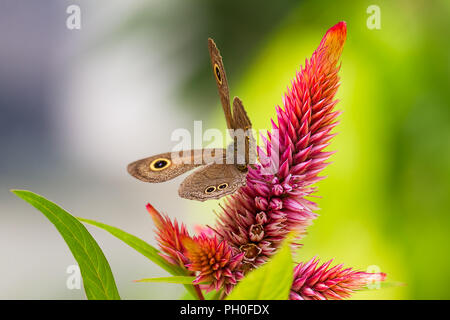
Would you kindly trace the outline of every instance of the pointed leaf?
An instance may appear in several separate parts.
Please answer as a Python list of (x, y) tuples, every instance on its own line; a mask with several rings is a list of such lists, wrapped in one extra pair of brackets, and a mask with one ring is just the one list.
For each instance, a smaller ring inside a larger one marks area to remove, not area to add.
[(110, 266), (102, 251), (95, 240), (84, 226), (65, 210), (48, 200), (32, 192), (23, 190), (10, 190), (15, 194), (42, 212), (55, 226), (64, 239), (79, 265), (87, 298), (90, 300), (118, 300), (120, 298)]
[[(205, 292), (203, 292), (204, 299), (207, 300), (220, 300), (220, 297), (222, 293), (222, 290), (218, 291), (213, 290), (207, 293)], [(194, 300), (198, 299), (197, 296), (198, 295), (192, 295), (190, 292), (186, 291), (181, 295), (180, 300)]]
[[(122, 230), (118, 228), (102, 223), (93, 220), (77, 217), (77, 219), (85, 223), (101, 228), (113, 235), (124, 242), (137, 251), (162, 268), (171, 274), (175, 276), (187, 276), (187, 270), (184, 270), (169, 263), (163, 258), (159, 254), (160, 251), (141, 239)], [(192, 284), (185, 284), (185, 288), (195, 297), (198, 296), (195, 289)]]
[(137, 251), (165, 270), (171, 274), (176, 275), (184, 275), (187, 273), (182, 270), (170, 264), (163, 258), (159, 254), (159, 250), (158, 250), (143, 240), (120, 229), (103, 223), (88, 219), (77, 217), (78, 220), (83, 222), (103, 229), (118, 238)]
[(174, 276), (172, 277), (166, 277), (152, 278), (148, 278), (137, 280), (134, 281), (136, 282), (160, 282), (167, 283), (186, 284), (192, 284), (196, 277), (192, 276)]

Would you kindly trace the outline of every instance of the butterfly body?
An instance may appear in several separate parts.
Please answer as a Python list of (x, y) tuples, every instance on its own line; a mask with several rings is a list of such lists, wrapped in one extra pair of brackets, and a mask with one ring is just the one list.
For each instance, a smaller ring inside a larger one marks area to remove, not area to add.
[(222, 58), (213, 40), (209, 38), (208, 46), (211, 59), (211, 63), (227, 125), (234, 141), (227, 149), (203, 149), (164, 153), (136, 161), (128, 165), (127, 171), (134, 177), (145, 182), (156, 183), (168, 181), (186, 172), (196, 169), (193, 173), (188, 176), (180, 185), (178, 192), (181, 197), (188, 199), (202, 201), (213, 199), (218, 199), (224, 196), (232, 194), (246, 184), (247, 165), (252, 164), (255, 156), (254, 139), (250, 131), (251, 123), (241, 100), (235, 96), (233, 100), (233, 113), (230, 104), (229, 89)]

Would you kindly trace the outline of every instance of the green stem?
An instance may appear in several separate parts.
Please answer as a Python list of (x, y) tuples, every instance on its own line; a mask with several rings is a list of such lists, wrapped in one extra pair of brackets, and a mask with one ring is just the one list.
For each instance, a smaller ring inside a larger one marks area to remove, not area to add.
[(199, 285), (194, 285), (194, 287), (197, 293), (200, 300), (205, 300)]
[(219, 300), (224, 300), (226, 296), (225, 291), (223, 291), (220, 293)]

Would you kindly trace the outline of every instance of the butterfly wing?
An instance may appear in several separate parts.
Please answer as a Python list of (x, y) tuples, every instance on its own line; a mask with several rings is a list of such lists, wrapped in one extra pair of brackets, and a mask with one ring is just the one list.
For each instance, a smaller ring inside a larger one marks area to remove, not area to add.
[(180, 197), (192, 200), (204, 201), (212, 199), (217, 199), (234, 193), (242, 186), (246, 185), (246, 172), (242, 172), (234, 164), (217, 164), (213, 163), (200, 168), (188, 176), (181, 184), (178, 191)]
[(231, 112), (229, 92), (229, 88), (222, 58), (218, 49), (214, 41), (210, 37), (208, 40), (208, 46), (214, 75), (218, 89), (220, 98), (225, 116), (228, 129), (232, 129), (234, 128), (232, 115)]
[(245, 146), (243, 154), (236, 145), (238, 141), (235, 137), (235, 149), (237, 153), (237, 158), (240, 159), (238, 163), (243, 163), (243, 158), (245, 164), (252, 164), (252, 165), (256, 163), (256, 142), (252, 130), (252, 125), (250, 120), (246, 112), (242, 102), (238, 97), (235, 97), (233, 101), (233, 122), (237, 133), (240, 128), (244, 131), (245, 137)]
[(237, 97), (235, 97), (233, 101), (233, 122), (234, 126), (233, 129), (240, 129), (247, 130), (251, 128), (252, 126), (251, 122), (248, 116), (241, 100)]
[[(235, 192), (240, 186), (245, 185), (247, 171), (245, 167), (229, 164), (222, 164), (216, 161), (221, 157), (224, 162), (226, 158), (226, 149), (221, 149), (203, 149), (201, 150), (190, 150), (179, 153), (164, 153), (136, 161), (128, 165), (128, 171), (133, 177), (146, 182), (156, 183), (170, 180), (199, 166), (204, 166), (187, 177), (180, 186), (179, 191), (180, 197), (203, 201), (210, 199), (217, 199)], [(233, 102), (233, 115), (231, 110), (228, 84), (222, 58), (216, 45), (212, 39), (208, 39), (208, 46), (213, 70), (228, 129), (240, 129), (247, 130), (251, 128), (251, 123), (240, 99), (236, 97)], [(249, 151), (248, 141), (246, 141), (245, 163), (248, 163)], [(209, 157), (203, 157), (206, 150)]]
[(142, 181), (153, 183), (165, 182), (195, 168), (196, 167), (220, 161), (226, 157), (226, 149), (198, 149), (196, 150), (189, 150), (174, 152), (163, 153), (139, 160), (129, 164), (127, 168), (128, 173), (134, 177)]

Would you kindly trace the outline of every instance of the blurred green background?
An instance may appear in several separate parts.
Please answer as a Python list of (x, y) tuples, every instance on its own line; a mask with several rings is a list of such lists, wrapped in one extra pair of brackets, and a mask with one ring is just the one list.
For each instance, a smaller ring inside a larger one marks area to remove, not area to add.
[[(387, 282), (403, 282), (404, 286), (356, 293), (353, 299), (449, 299), (450, 241), (450, 62), (449, 57), (450, 1), (266, 1), (209, 1), (191, 0), (138, 2), (126, 17), (116, 13), (117, 18), (106, 31), (88, 40), (89, 44), (80, 56), (101, 56), (103, 52), (115, 50), (117, 43), (126, 43), (127, 39), (135, 39), (150, 51), (161, 51), (170, 66), (169, 76), (178, 78), (171, 91), (176, 97), (178, 107), (157, 105), (172, 110), (172, 118), (161, 120), (168, 125), (179, 118), (201, 119), (221, 129), (225, 129), (214, 82), (211, 75), (206, 41), (207, 37), (213, 37), (221, 50), (233, 96), (238, 95), (244, 102), (256, 129), (268, 128), (276, 106), (282, 104), (282, 96), (295, 73), (316, 48), (327, 29), (342, 20), (347, 22), (348, 34), (342, 57), (341, 80), (338, 109), (343, 110), (330, 150), (338, 151), (331, 159), (332, 163), (323, 173), (329, 177), (318, 184), (320, 215), (311, 228), (297, 257), (299, 261), (308, 260), (316, 255), (323, 261), (334, 258), (336, 263), (365, 270), (370, 266), (388, 274)], [(215, 217), (209, 212), (218, 206), (216, 202), (204, 204), (182, 202), (186, 211), (177, 218), (189, 225), (214, 223)], [(134, 198), (123, 199), (122, 206), (129, 209), (127, 218), (143, 215), (143, 198), (154, 203), (158, 198), (158, 190), (150, 195), (141, 196), (142, 202), (130, 205)], [(369, 5), (378, 5), (381, 11), (381, 29), (370, 30), (365, 23), (370, 15), (366, 11)], [(161, 200), (158, 207), (173, 217), (174, 211)], [(162, 287), (147, 287), (151, 297), (157, 298)], [(69, 197), (49, 197), (63, 206)], [(169, 189), (164, 189), (165, 196), (175, 196), (175, 184)], [(90, 5), (90, 14), (101, 9), (100, 5)], [(183, 289), (177, 287), (171, 298), (178, 297)], [(90, 213), (78, 211), (76, 215), (91, 218)], [(149, 155), (165, 149), (149, 150), (147, 146), (145, 150)], [(140, 277), (126, 270), (132, 280)], [(124, 229), (133, 233), (133, 224)], [(117, 254), (111, 248), (108, 257)], [(111, 219), (100, 218), (108, 224)], [(160, 45), (155, 49), (155, 38)], [(151, 97), (153, 88), (147, 88)]]

